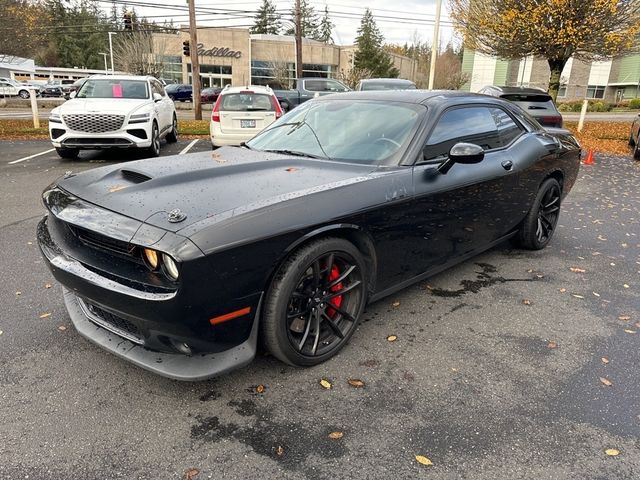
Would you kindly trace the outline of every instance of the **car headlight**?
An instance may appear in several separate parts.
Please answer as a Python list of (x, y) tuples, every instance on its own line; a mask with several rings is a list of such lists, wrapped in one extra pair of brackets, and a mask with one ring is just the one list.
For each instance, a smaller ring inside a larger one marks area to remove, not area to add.
[(143, 251), (144, 257), (146, 261), (148, 266), (153, 270), (157, 269), (159, 265), (159, 256), (157, 251), (148, 248), (144, 248)]
[(173, 258), (166, 254), (163, 254), (162, 257), (165, 269), (166, 274), (173, 280), (177, 280), (179, 276), (179, 272), (177, 264)]
[(129, 124), (138, 123), (145, 123), (149, 121), (151, 117), (151, 114), (147, 112), (148, 113), (135, 114), (131, 115), (129, 120)]
[(50, 113), (49, 119), (48, 117), (49, 122), (58, 123), (62, 123), (61, 117), (60, 114), (54, 113)]

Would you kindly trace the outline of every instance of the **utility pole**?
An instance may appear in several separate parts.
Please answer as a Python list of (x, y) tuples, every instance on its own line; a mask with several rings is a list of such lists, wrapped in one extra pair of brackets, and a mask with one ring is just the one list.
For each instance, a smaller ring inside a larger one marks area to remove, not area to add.
[(432, 90), (434, 86), (436, 59), (438, 53), (439, 47), (439, 28), (440, 24), (441, 8), (442, 0), (437, 0), (436, 9), (434, 31), (430, 65), (428, 89)]
[(303, 74), (302, 53), (302, 42), (301, 13), (301, 9), (300, 0), (296, 0), (295, 9), (295, 31), (296, 57), (296, 78), (298, 79), (302, 78)]
[(113, 50), (112, 39), (112, 35), (116, 35), (116, 32), (108, 32), (109, 40), (110, 57), (111, 65), (111, 73), (113, 76), (114, 72), (114, 65)]
[(187, 0), (189, 11), (190, 42), (191, 50), (191, 62), (193, 94), (193, 99), (195, 120), (202, 120), (201, 100), (200, 91), (201, 93), (200, 70), (198, 54), (197, 29), (194, 0)]

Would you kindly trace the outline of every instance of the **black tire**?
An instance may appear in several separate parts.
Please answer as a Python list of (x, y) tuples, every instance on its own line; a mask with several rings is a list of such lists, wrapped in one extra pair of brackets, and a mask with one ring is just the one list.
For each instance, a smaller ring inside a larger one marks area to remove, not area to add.
[(220, 147), (213, 144), (211, 146), (214, 151), (218, 149), (219, 147), (220, 149)]
[(157, 123), (154, 121), (152, 128), (151, 145), (147, 148), (147, 152), (149, 155), (149, 157), (158, 157), (160, 154), (160, 139), (158, 127)]
[(633, 138), (633, 134), (631, 132), (629, 137), (628, 144), (628, 145), (632, 147), (634, 147), (635, 146), (635, 142)]
[(353, 244), (341, 238), (324, 238), (308, 244), (293, 253), (280, 268), (266, 294), (261, 325), (262, 339), (265, 346), (276, 358), (288, 364), (296, 366), (312, 366), (326, 361), (341, 350), (356, 329), (367, 300), (365, 263), (361, 254)]
[(640, 141), (637, 141), (635, 147), (633, 151), (633, 158), (636, 160), (640, 160)]
[(167, 134), (165, 138), (167, 143), (176, 143), (178, 140), (178, 129), (177, 118), (175, 114), (173, 116), (172, 127), (168, 134)]
[(56, 148), (56, 151), (59, 156), (64, 159), (68, 159), (70, 160), (77, 159), (79, 155), (79, 149), (69, 148)]
[(533, 250), (539, 250), (545, 248), (550, 241), (556, 228), (559, 216), (562, 192), (561, 187), (557, 180), (553, 178), (548, 178), (541, 185), (534, 201), (534, 204), (522, 223), (519, 231), (515, 239), (516, 244), (522, 248)]
[(27, 99), (31, 96), (30, 95), (28, 90), (21, 90), (18, 92), (18, 96), (23, 99)]

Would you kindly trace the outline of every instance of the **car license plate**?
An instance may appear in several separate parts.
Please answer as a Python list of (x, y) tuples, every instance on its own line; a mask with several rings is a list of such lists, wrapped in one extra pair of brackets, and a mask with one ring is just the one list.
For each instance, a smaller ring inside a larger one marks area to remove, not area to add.
[(240, 123), (241, 128), (255, 128), (256, 126), (256, 121), (254, 120), (241, 120)]

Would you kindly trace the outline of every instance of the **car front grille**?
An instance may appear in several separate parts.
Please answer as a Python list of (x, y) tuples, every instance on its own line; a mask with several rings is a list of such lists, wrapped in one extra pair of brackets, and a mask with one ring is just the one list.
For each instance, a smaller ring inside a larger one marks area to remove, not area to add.
[(144, 344), (143, 336), (139, 328), (133, 323), (123, 318), (113, 314), (90, 302), (78, 298), (78, 301), (83, 311), (89, 320), (98, 325), (126, 339), (138, 344)]
[(94, 248), (114, 253), (128, 257), (136, 257), (138, 247), (127, 242), (111, 238), (98, 233), (75, 226), (71, 224), (67, 224), (68, 227), (77, 239), (85, 245)]
[(71, 115), (63, 115), (63, 121), (69, 128), (75, 131), (87, 133), (104, 133), (116, 131), (120, 129), (124, 123), (125, 115), (95, 114), (73, 114)]

